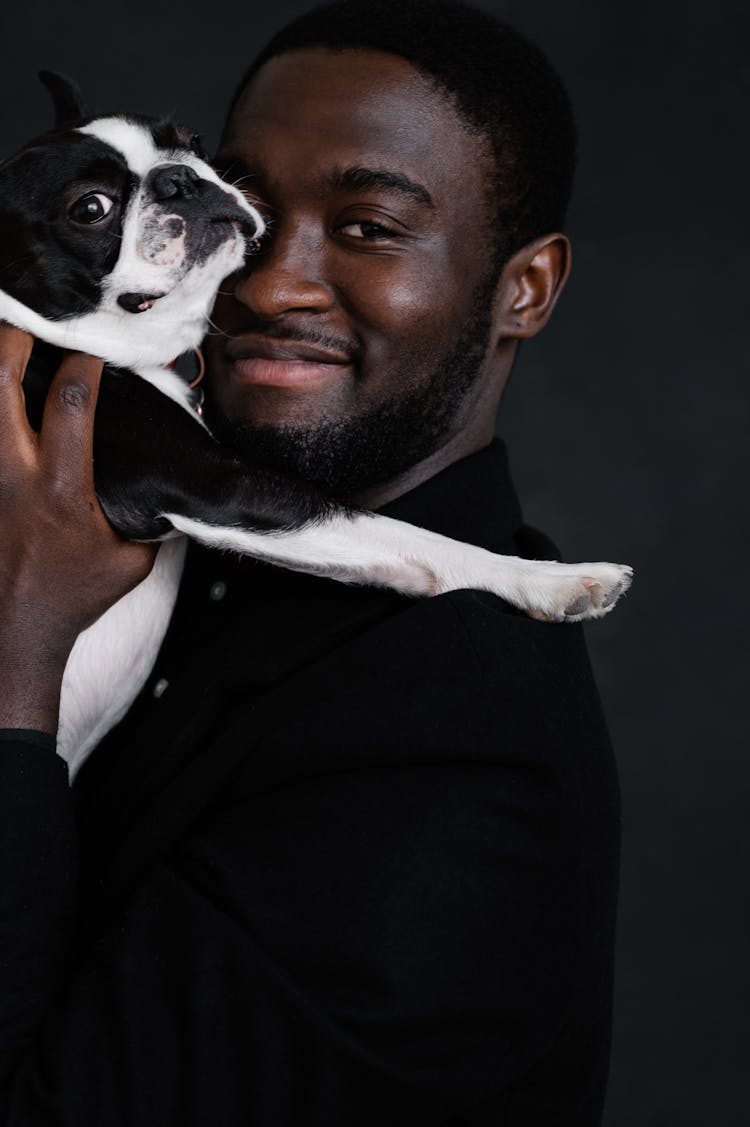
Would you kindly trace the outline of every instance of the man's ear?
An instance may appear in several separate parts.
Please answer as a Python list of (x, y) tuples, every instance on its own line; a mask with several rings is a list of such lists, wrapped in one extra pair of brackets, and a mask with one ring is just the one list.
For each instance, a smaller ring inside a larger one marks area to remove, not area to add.
[(532, 241), (512, 256), (504, 266), (496, 292), (494, 321), (499, 340), (508, 339), (526, 339), (534, 336), (546, 325), (570, 273), (571, 261), (571, 249), (569, 241), (565, 235), (555, 232)]
[(86, 116), (86, 111), (79, 88), (69, 79), (64, 76), (51, 71), (43, 70), (38, 72), (38, 76), (52, 97), (55, 113), (55, 127), (58, 128), (78, 120)]

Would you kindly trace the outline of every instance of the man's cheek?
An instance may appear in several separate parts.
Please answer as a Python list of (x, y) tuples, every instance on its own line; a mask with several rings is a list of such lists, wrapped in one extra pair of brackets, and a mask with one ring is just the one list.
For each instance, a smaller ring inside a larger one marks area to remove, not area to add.
[(380, 288), (374, 298), (373, 305), (377, 311), (378, 318), (383, 324), (411, 326), (415, 329), (436, 317), (436, 308), (442, 304), (443, 297), (432, 285), (429, 290), (425, 287), (424, 275), (400, 275), (390, 279), (388, 285)]

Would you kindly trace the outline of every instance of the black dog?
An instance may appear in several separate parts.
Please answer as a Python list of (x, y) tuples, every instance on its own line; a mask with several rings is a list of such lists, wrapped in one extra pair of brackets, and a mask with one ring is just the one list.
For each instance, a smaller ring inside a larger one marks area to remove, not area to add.
[(0, 165), (0, 317), (34, 334), (45, 346), (36, 346), (24, 385), (31, 422), (38, 426), (45, 394), (61, 348), (80, 349), (106, 359), (95, 421), (95, 480), (101, 507), (116, 531), (133, 540), (165, 540), (151, 575), (79, 638), (65, 673), (57, 748), (74, 773), (88, 752), (127, 709), (149, 673), (171, 614), (182, 566), (184, 540), (177, 533), (288, 567), (349, 582), (386, 585), (418, 597), (471, 586), (494, 592), (520, 608), (543, 618), (574, 620), (603, 616), (630, 583), (630, 568), (608, 564), (565, 565), (498, 556), (386, 518), (337, 505), (310, 486), (255, 469), (228, 453), (213, 439), (197, 411), (193, 391), (169, 363), (200, 344), (219, 281), (239, 267), (265, 228), (261, 216), (239, 190), (221, 180), (206, 162), (194, 134), (170, 123), (133, 116), (83, 117), (73, 88), (58, 76), (43, 76), (57, 103), (57, 126)]

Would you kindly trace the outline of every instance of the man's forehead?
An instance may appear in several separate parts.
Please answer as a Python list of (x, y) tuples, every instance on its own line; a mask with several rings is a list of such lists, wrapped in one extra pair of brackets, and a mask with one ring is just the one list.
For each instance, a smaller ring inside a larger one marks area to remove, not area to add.
[(265, 63), (238, 100), (222, 139), (221, 154), (241, 158), (246, 167), (271, 174), (289, 160), (323, 175), (330, 169), (356, 167), (400, 171), (414, 181), (436, 186), (463, 171), (467, 189), (472, 178), (470, 165), (482, 164), (483, 144), (467, 127), (446, 96), (442, 95), (431, 81), (400, 57), (375, 51), (310, 48), (277, 56)]

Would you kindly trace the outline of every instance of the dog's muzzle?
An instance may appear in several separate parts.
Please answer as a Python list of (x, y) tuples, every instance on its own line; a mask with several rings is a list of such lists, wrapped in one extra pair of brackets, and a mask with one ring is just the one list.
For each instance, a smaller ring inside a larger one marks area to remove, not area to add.
[(160, 268), (166, 273), (164, 286), (155, 278), (157, 289), (122, 292), (116, 299), (120, 308), (131, 314), (146, 312), (190, 271), (208, 261), (234, 236), (243, 235), (246, 254), (258, 249), (257, 238), (263, 231), (263, 221), (250, 205), (244, 206), (241, 200), (218, 184), (202, 177), (189, 165), (172, 163), (155, 167), (144, 182), (144, 198), (138, 216), (139, 231), (137, 242), (138, 254), (148, 265)]

